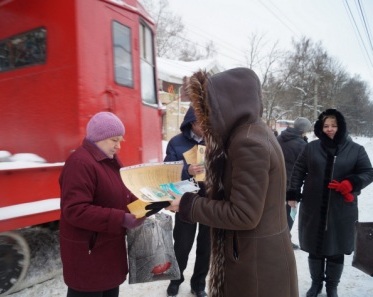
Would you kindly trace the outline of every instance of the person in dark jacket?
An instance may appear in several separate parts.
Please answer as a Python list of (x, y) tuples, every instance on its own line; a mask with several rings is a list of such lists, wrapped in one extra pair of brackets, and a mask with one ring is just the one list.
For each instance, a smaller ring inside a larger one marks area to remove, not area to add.
[(87, 124), (86, 135), (81, 146), (74, 151), (66, 161), (59, 179), (61, 192), (60, 244), (64, 281), (68, 287), (67, 297), (117, 297), (119, 293), (119, 285), (125, 281), (128, 270), (125, 238), (126, 230), (136, 227), (143, 223), (144, 219), (138, 219), (128, 211), (127, 205), (136, 199), (123, 184), (119, 171), (122, 166), (116, 155), (121, 146), (125, 132), (125, 127), (117, 116), (109, 112), (100, 112), (93, 116)]
[(321, 113), (314, 126), (314, 133), (319, 139), (308, 143), (298, 158), (294, 166), (290, 180), (287, 195), (287, 200), (294, 205), (301, 200), (298, 225), (300, 248), (309, 253), (308, 262), (312, 283), (306, 297), (315, 297), (321, 292), (324, 279), (328, 297), (338, 297), (337, 288), (344, 266), (344, 255), (350, 255), (354, 249), (354, 224), (358, 217), (358, 196), (361, 190), (373, 181), (373, 170), (368, 156), (363, 146), (354, 142), (348, 135), (345, 119), (341, 112), (334, 109), (328, 109)]
[[(198, 232), (196, 244), (196, 257), (193, 274), (190, 281), (191, 291), (198, 297), (208, 296), (205, 291), (206, 282), (206, 278), (209, 268), (210, 246), (210, 238), (209, 227), (202, 224), (195, 223), (191, 224), (181, 221), (177, 212), (175, 215), (175, 224), (173, 232), (175, 254), (179, 267), (181, 276), (180, 279), (171, 281), (167, 289), (168, 296), (177, 296), (180, 284), (184, 281), (183, 273), (187, 266), (188, 258), (194, 242), (196, 231), (198, 225)], [(181, 179), (186, 180), (204, 172), (204, 164), (187, 164), (183, 154), (188, 151), (196, 145), (205, 145), (201, 128), (196, 121), (195, 113), (192, 107), (189, 108), (180, 127), (180, 133), (172, 138), (167, 145), (166, 152), (165, 162), (172, 161), (178, 161), (183, 160), (184, 162)]]
[[(311, 122), (306, 118), (302, 117), (298, 117), (294, 122), (294, 127), (288, 127), (284, 130), (281, 133), (277, 138), (278, 140), (284, 155), (286, 171), (287, 179), (287, 184), (288, 184), (294, 164), (297, 158), (300, 153), (304, 148), (307, 143), (304, 138), (307, 132), (311, 130), (312, 126)], [(289, 228), (289, 231), (291, 231), (294, 221), (293, 217), (291, 215), (292, 209), (296, 212), (296, 208), (291, 208), (289, 204), (286, 204), (287, 220)], [(292, 242), (293, 249), (299, 249), (299, 246), (293, 243)]]
[(239, 296), (262, 297), (299, 297), (295, 257), (290, 238), (285, 211), (286, 175), (282, 150), (273, 132), (262, 119), (263, 108), (261, 94), (261, 83), (255, 72), (247, 68), (235, 68), (210, 76), (204, 71), (196, 72), (190, 79), (188, 93), (195, 111), (197, 120), (201, 125), (206, 143), (206, 154), (205, 158), (206, 170), (206, 193), (184, 193), (181, 197), (176, 196), (167, 209), (177, 211), (181, 220), (192, 223), (198, 222), (212, 227), (212, 233), (209, 286), (209, 297), (234, 297)]

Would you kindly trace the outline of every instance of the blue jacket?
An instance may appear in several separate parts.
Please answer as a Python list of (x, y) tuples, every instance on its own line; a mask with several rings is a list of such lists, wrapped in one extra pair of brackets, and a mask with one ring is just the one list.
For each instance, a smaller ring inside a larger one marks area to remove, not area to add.
[(189, 150), (196, 145), (200, 144), (205, 145), (204, 140), (199, 143), (191, 137), (192, 123), (196, 121), (196, 119), (193, 108), (190, 107), (187, 112), (182, 123), (181, 122), (180, 129), (181, 133), (173, 137), (169, 142), (166, 149), (166, 156), (164, 160), (166, 162), (175, 161), (179, 161), (184, 160), (184, 165), (181, 178), (182, 180), (189, 179), (193, 176), (189, 176), (188, 170), (189, 164), (187, 164), (185, 159), (183, 153)]

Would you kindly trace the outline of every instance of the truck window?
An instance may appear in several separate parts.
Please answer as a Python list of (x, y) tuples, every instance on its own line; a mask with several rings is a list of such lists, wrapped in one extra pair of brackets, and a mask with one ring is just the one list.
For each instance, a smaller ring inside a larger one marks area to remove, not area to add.
[(6, 39), (0, 40), (0, 72), (16, 69), (21, 67), (28, 66), (45, 63), (46, 57), (46, 28), (37, 28), (37, 29), (20, 34), (16, 35)]
[(141, 93), (143, 102), (149, 104), (156, 104), (155, 72), (154, 54), (153, 43), (153, 36), (152, 32), (149, 27), (144, 24), (140, 24), (140, 46), (141, 80)]
[(113, 39), (114, 61), (114, 68), (115, 82), (119, 84), (124, 86), (133, 87), (133, 77), (131, 43), (131, 32), (130, 28), (123, 25), (115, 21), (113, 23)]

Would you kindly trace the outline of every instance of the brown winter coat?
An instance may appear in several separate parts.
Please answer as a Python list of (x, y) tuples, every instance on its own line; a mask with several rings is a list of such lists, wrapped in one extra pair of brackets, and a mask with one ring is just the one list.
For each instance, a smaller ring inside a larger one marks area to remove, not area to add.
[(213, 227), (209, 296), (216, 297), (239, 297), (243, 296), (258, 297), (298, 297), (298, 288), (296, 266), (294, 254), (290, 241), (285, 209), (286, 175), (282, 151), (273, 133), (261, 119), (262, 108), (260, 84), (259, 80), (254, 72), (245, 68), (237, 68), (220, 73), (209, 78), (202, 72), (194, 73), (190, 83), (189, 94), (196, 112), (197, 120), (201, 122), (205, 135), (207, 149), (206, 154), (206, 175), (207, 199), (191, 193), (184, 194), (181, 200), (179, 212), (181, 218), (189, 222), (198, 222)]

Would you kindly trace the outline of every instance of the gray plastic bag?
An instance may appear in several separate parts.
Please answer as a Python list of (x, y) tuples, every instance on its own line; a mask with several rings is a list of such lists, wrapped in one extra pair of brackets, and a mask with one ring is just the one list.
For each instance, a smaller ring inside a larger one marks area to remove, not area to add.
[(172, 235), (172, 217), (164, 213), (159, 213), (147, 218), (141, 226), (127, 231), (127, 238), (129, 265), (129, 284), (157, 281), (160, 280), (172, 280), (180, 278), (180, 272), (174, 251)]

